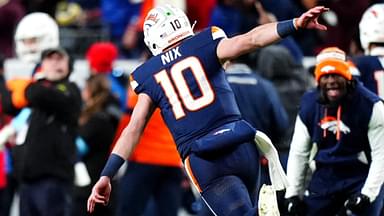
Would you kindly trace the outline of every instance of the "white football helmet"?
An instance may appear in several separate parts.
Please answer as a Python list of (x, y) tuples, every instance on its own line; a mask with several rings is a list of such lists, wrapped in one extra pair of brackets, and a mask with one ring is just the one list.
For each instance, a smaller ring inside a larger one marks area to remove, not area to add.
[(181, 40), (194, 34), (191, 25), (187, 16), (182, 10), (171, 5), (167, 4), (168, 5), (159, 6), (151, 9), (147, 15), (143, 25), (144, 37), (144, 41), (146, 45), (150, 50), (154, 56), (160, 54), (163, 50), (171, 45), (176, 43)]
[(16, 51), (17, 56), (24, 61), (37, 63), (40, 59), (42, 51), (48, 48), (53, 48), (59, 46), (59, 28), (55, 20), (45, 13), (39, 12), (34, 12), (36, 13), (31, 13), (22, 18), (22, 19), (18, 24), (14, 36)]
[(384, 43), (384, 4), (375, 4), (371, 6), (365, 11), (359, 24), (360, 37), (360, 41), (362, 46), (365, 51), (366, 55), (370, 53), (369, 48), (370, 43)]

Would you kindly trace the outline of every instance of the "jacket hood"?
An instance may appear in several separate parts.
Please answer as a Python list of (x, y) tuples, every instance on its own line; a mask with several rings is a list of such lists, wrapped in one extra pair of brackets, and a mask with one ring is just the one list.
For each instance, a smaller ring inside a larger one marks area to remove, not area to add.
[(260, 50), (258, 55), (257, 64), (257, 68), (261, 75), (266, 78), (271, 80), (292, 78), (299, 75), (298, 71), (304, 69), (295, 62), (293, 57), (290, 53), (289, 50), (282, 46), (278, 45), (271, 45), (273, 46), (268, 46)]

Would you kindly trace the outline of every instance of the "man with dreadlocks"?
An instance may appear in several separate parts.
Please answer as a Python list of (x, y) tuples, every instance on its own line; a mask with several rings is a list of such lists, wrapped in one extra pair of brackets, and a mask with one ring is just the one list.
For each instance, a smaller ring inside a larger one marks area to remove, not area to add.
[[(382, 205), (383, 195), (380, 191), (384, 180), (383, 171), (384, 173), (384, 146), (381, 142), (384, 138), (384, 104), (377, 95), (367, 89), (353, 78), (344, 52), (336, 47), (331, 47), (323, 50), (317, 57), (317, 63), (315, 69), (315, 77), (318, 84), (317, 88), (309, 91), (302, 98), (299, 113), (297, 117), (288, 162), (287, 173), (289, 184), (286, 193), (286, 210), (292, 215), (346, 215), (348, 211), (354, 215), (379, 215)], [(312, 177), (309, 181), (308, 187), (304, 189), (306, 169), (310, 168), (309, 164), (314, 164)], [(303, 190), (307, 190), (306, 196), (302, 196)]]

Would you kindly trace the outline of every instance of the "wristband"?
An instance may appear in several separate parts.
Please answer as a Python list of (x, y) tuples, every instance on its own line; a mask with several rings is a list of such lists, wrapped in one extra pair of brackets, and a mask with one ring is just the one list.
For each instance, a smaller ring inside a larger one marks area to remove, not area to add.
[(283, 38), (297, 31), (296, 30), (294, 23), (294, 19), (292, 19), (290, 20), (282, 21), (277, 23), (277, 32), (281, 38)]
[(117, 172), (121, 166), (125, 161), (123, 158), (118, 155), (114, 153), (112, 153), (109, 157), (105, 166), (100, 175), (101, 176), (106, 176), (110, 178), (112, 178)]

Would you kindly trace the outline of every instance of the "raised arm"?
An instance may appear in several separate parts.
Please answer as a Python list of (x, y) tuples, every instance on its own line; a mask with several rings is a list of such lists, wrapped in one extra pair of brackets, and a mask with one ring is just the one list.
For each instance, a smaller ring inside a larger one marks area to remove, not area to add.
[(252, 51), (258, 48), (266, 46), (273, 43), (290, 34), (295, 32), (298, 28), (307, 29), (312, 29), (325, 30), (328, 28), (323, 25), (318, 23), (318, 17), (324, 12), (330, 10), (322, 6), (318, 6), (311, 9), (304, 13), (298, 18), (293, 19), (285, 21), (268, 23), (263, 25), (258, 26), (246, 33), (230, 38), (226, 38), (220, 41), (217, 48), (217, 55), (221, 62), (235, 58), (241, 55)]

